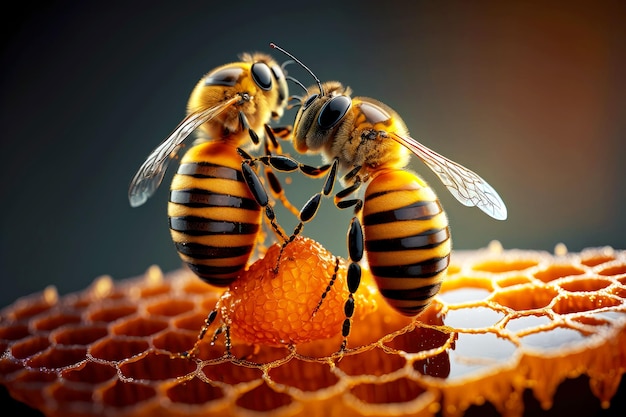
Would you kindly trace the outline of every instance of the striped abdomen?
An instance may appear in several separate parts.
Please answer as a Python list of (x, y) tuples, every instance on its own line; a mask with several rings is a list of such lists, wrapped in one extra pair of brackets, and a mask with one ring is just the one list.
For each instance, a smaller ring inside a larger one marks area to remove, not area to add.
[(172, 181), (168, 211), (170, 231), (177, 250), (181, 258), (198, 276), (212, 285), (226, 286), (233, 282), (244, 269), (253, 251), (261, 223), (261, 210), (251, 194), (241, 172), (241, 158), (234, 147), (223, 143), (209, 142), (192, 147), (183, 157), (177, 172)]
[(406, 315), (416, 315), (424, 309), (439, 290), (449, 262), (451, 243), (447, 218), (435, 194), (424, 181), (412, 173), (400, 170), (382, 172), (373, 179), (366, 190), (363, 209), (363, 226), (368, 263), (382, 294), (393, 308)]

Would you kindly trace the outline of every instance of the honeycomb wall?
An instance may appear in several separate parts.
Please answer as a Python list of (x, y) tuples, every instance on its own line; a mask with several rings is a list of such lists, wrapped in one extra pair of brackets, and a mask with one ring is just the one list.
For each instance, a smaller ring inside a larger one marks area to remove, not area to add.
[(376, 306), (355, 319), (346, 354), (337, 355), (340, 336), (283, 346), (252, 345), (235, 337), (228, 355), (223, 334), (210, 344), (211, 334), (200, 344), (197, 357), (187, 360), (176, 355), (192, 346), (208, 312), (214, 309), (223, 292), (207, 285), (185, 269), (164, 276), (156, 266), (141, 277), (119, 281), (103, 276), (82, 292), (61, 296), (52, 288), (19, 300), (0, 311), (0, 381), (14, 398), (42, 411), (46, 416), (130, 416), (162, 415), (175, 416), (296, 416), (385, 415), (392, 416), (461, 416), (481, 407), (497, 415), (521, 416), (533, 406), (541, 410), (558, 409), (559, 388), (582, 377), (594, 407), (609, 408), (622, 380), (626, 362), (626, 252), (604, 247), (571, 254), (560, 248), (554, 253), (506, 250), (495, 244), (482, 251), (454, 253), (447, 280), (429, 308), (414, 320), (393, 313), (371, 284), (361, 289)]

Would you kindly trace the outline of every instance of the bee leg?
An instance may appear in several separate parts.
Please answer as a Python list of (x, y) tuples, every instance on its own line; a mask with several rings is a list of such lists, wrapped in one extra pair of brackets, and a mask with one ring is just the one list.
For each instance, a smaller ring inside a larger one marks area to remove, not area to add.
[(267, 180), (274, 198), (279, 200), (284, 207), (292, 213), (296, 218), (299, 214), (299, 209), (290, 202), (285, 194), (282, 186), (279, 180), (272, 170), (266, 168), (265, 175)]
[(210, 344), (214, 346), (219, 336), (224, 332), (225, 338), (225, 355), (228, 357), (232, 357), (231, 348), (232, 347), (230, 335), (230, 328), (227, 324), (223, 324), (216, 329), (213, 334)]
[(282, 140), (287, 140), (291, 139), (293, 128), (290, 124), (285, 126), (275, 126), (271, 128), (271, 129), (276, 137), (278, 137)]
[(269, 203), (269, 198), (262, 183), (257, 174), (252, 167), (250, 162), (244, 160), (242, 163), (242, 172), (245, 180), (252, 194), (256, 201), (260, 206), (265, 208), (266, 216), (270, 223), (272, 228), (279, 237), (284, 241), (289, 240), (276, 221), (276, 217), (273, 209)]
[(277, 138), (278, 137), (282, 140), (287, 140), (291, 138), (292, 128), (291, 126), (272, 127), (265, 123), (264, 127), (266, 135), (266, 137), (270, 140), (265, 142), (266, 148), (266, 153), (270, 154), (268, 147), (268, 142), (271, 142), (272, 146), (277, 154), (282, 154), (282, 150)]
[[(274, 198), (280, 201), (285, 208), (291, 212), (294, 216), (298, 216), (298, 209), (287, 199), (282, 186), (278, 178), (272, 170), (269, 163), (267, 163), (264, 172)], [(283, 153), (280, 145), (276, 139), (274, 132), (274, 129), (265, 123), (264, 127), (266, 132), (266, 136), (269, 140), (264, 141), (266, 157), (268, 158), (272, 158), (272, 150), (269, 145), (271, 143), (274, 151), (279, 155)]]
[[(232, 343), (230, 333), (230, 326), (224, 324), (217, 330), (212, 340), (212, 344), (214, 344), (216, 340), (218, 335), (223, 332), (225, 337), (225, 353), (227, 357), (232, 357), (232, 351), (231, 353)], [(219, 334), (218, 332), (219, 329)]]
[[(183, 358), (187, 359), (194, 358), (198, 352), (199, 346), (201, 342), (205, 336), (209, 328), (215, 320), (217, 316), (218, 312), (217, 307), (208, 314), (204, 321), (204, 323), (197, 337), (197, 339), (192, 348), (189, 350), (172, 355), (172, 357), (179, 358)], [(213, 344), (215, 339), (215, 335), (211, 343)]]
[(347, 283), (349, 295), (344, 305), (344, 310), (345, 318), (342, 327), (342, 332), (343, 340), (338, 353), (342, 353), (346, 351), (347, 345), (347, 340), (351, 330), (352, 323), (352, 319), (355, 309), (355, 302), (354, 295), (360, 285), (361, 277), (361, 268), (359, 264), (363, 257), (364, 253), (364, 239), (363, 230), (358, 215), (363, 206), (363, 200), (355, 198), (355, 199), (343, 200), (348, 196), (356, 191), (361, 186), (362, 182), (361, 178), (357, 175), (362, 167), (358, 166), (345, 175), (344, 179), (353, 181), (352, 185), (340, 191), (335, 195), (334, 200), (336, 206), (341, 209), (354, 207), (354, 216), (351, 221), (347, 236), (347, 243), (350, 262), (347, 273)]
[(239, 111), (239, 123), (243, 130), (247, 130), (252, 141), (254, 145), (258, 145), (259, 143), (259, 138), (257, 134), (250, 126), (246, 116), (243, 111)]
[(363, 256), (364, 252), (364, 242), (362, 226), (357, 216), (352, 219), (349, 229), (347, 238), (349, 257), (351, 262), (348, 267), (347, 276), (347, 282), (349, 294), (344, 306), (345, 319), (342, 326), (342, 332), (343, 340), (340, 348), (340, 352), (345, 352), (347, 345), (347, 339), (350, 333), (355, 306), (354, 294), (358, 289), (361, 279), (361, 268), (359, 263)]
[(332, 277), (331, 278), (325, 290), (322, 294), (320, 300), (314, 310), (311, 316), (312, 317), (314, 317), (318, 310), (320, 309), (323, 302), (326, 297), (331, 290), (336, 280), (338, 273), (340, 262), (338, 257), (335, 257), (335, 266)]

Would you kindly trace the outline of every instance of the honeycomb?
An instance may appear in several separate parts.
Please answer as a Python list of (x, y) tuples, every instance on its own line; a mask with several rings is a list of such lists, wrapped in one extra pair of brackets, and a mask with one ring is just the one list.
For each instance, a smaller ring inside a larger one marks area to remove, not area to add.
[[(301, 307), (278, 305), (290, 285), (307, 295), (310, 287), (293, 284), (305, 280), (320, 280), (322, 289), (332, 281), (334, 259), (307, 239), (297, 239), (283, 262), (297, 261), (304, 252), (320, 254), (322, 261), (313, 265), (308, 261), (275, 269), (276, 257), (267, 256), (249, 268), (252, 272), (239, 279), (242, 290), (209, 287), (184, 268), (164, 275), (154, 266), (141, 277), (117, 281), (105, 275), (81, 292), (60, 296), (53, 287), (16, 301), (0, 311), (0, 380), (12, 397), (50, 416), (315, 416), (433, 416), (490, 415), (519, 416), (554, 409), (572, 416), (585, 414), (575, 399), (591, 397), (597, 409), (611, 407), (626, 367), (626, 252), (600, 247), (572, 254), (559, 245), (554, 253), (502, 249), (497, 242), (479, 251), (456, 251), (441, 291), (422, 315), (412, 319), (396, 314), (379, 295), (367, 272), (357, 294), (364, 307), (356, 312), (347, 350), (339, 355), (340, 334), (316, 334), (303, 315), (291, 322), (291, 329), (277, 324), (274, 335), (267, 325), (282, 320), (270, 312), (285, 311), (288, 318)], [(333, 291), (341, 291), (345, 263), (336, 261), (337, 280), (311, 319), (319, 316), (329, 323), (343, 320), (342, 304), (331, 301)], [(208, 312), (216, 308), (219, 314), (193, 359), (176, 356), (194, 345)], [(303, 329), (310, 332), (310, 339), (284, 340), (282, 330), (296, 334)], [(254, 308), (246, 320), (236, 318), (238, 308)], [(278, 280), (277, 291), (267, 289), (272, 280)], [(321, 302), (321, 293), (305, 309)], [(310, 296), (294, 298), (310, 303)], [(583, 381), (582, 389), (572, 381)]]

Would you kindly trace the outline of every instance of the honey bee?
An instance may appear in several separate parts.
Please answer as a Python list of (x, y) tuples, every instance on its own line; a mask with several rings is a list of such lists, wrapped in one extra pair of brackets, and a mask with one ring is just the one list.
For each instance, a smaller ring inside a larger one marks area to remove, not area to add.
[[(204, 142), (195, 145), (184, 155), (172, 182), (168, 208), (169, 224), (173, 241), (181, 258), (200, 278), (213, 285), (226, 286), (232, 283), (245, 267), (253, 252), (262, 222), (262, 208), (277, 234), (281, 234), (266, 192), (246, 153), (238, 147), (252, 143), (256, 145), (265, 134), (277, 147), (275, 135), (288, 135), (289, 129), (272, 129), (268, 123), (281, 117), (286, 109), (288, 98), (287, 79), (282, 67), (266, 54), (244, 54), (241, 61), (220, 66), (203, 76), (191, 93), (187, 107), (187, 115), (168, 137), (152, 151), (131, 181), (128, 194), (131, 207), (141, 206), (156, 190), (162, 181), (169, 163), (176, 155), (184, 140), (197, 130)], [(280, 160), (280, 156), (271, 156), (272, 161)]]
[[(294, 60), (312, 75), (317, 84), (308, 89), (294, 122), (293, 145), (298, 152), (321, 153), (333, 166), (328, 175), (327, 184), (335, 181), (329, 177), (344, 171), (342, 181), (347, 187), (335, 194), (335, 205), (341, 209), (354, 208), (354, 214), (349, 227), (347, 240), (350, 262), (347, 275), (347, 283), (350, 295), (344, 306), (346, 317), (342, 329), (343, 342), (341, 350), (345, 350), (354, 311), (354, 294), (359, 287), (361, 276), (360, 262), (367, 253), (367, 262), (381, 293), (391, 306), (404, 315), (415, 316), (425, 308), (440, 289), (450, 259), (451, 241), (447, 217), (435, 193), (419, 176), (405, 169), (411, 155), (416, 155), (432, 170), (457, 200), (467, 206), (476, 206), (493, 218), (503, 220), (508, 216), (506, 206), (496, 191), (483, 179), (472, 171), (424, 146), (410, 136), (405, 124), (397, 113), (387, 105), (368, 97), (351, 97), (350, 89), (335, 81), (322, 84), (312, 71), (291, 54), (276, 45), (270, 44)], [(332, 191), (326, 186), (324, 191), (310, 198), (315, 208), (322, 194), (329, 195)], [(353, 196), (363, 184), (367, 185), (363, 197)]]

